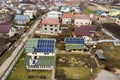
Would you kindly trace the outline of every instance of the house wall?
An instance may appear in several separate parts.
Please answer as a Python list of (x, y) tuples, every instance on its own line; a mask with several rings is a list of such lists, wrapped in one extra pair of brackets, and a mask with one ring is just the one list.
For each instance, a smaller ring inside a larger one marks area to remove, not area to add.
[(93, 39), (91, 37), (87, 36), (83, 36), (83, 39), (86, 41), (91, 41)]
[(62, 24), (71, 24), (72, 21), (71, 18), (63, 18), (62, 20)]
[(9, 32), (8, 34), (10, 38), (11, 37), (14, 36), (15, 32), (16, 34), (16, 29), (12, 27)]
[(47, 53), (49, 54), (42, 53), (38, 53), (40, 52), (34, 54), (32, 53), (27, 53), (28, 56), (54, 56), (56, 54), (54, 53)]
[(30, 19), (34, 19), (33, 18), (34, 13), (32, 12), (25, 12), (24, 15), (26, 15), (30, 17)]
[(15, 23), (18, 24), (28, 24), (26, 23), (30, 22), (30, 18), (29, 17), (25, 20), (15, 20)]
[(26, 68), (29, 70), (52, 70), (53, 68), (53, 66), (42, 66), (30, 65), (26, 65)]
[(92, 20), (82, 19), (75, 19), (75, 20), (74, 24), (79, 26), (82, 25), (91, 25), (92, 24)]
[(47, 14), (46, 17), (51, 18), (59, 18), (59, 15), (57, 14)]
[(116, 20), (116, 24), (120, 25), (120, 19), (118, 17)]
[(42, 29), (41, 27), (39, 31), (41, 34), (46, 34), (57, 35), (58, 34), (60, 30), (59, 29), (60, 24), (56, 25), (42, 25)]
[(120, 14), (120, 10), (116, 11), (111, 11), (109, 12), (109, 16), (116, 16)]

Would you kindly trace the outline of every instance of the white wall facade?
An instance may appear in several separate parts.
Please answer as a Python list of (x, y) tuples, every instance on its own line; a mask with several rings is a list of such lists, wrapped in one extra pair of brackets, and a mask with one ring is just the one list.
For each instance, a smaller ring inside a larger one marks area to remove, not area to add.
[(60, 24), (55, 24), (57, 25), (42, 25), (42, 26), (39, 31), (39, 33), (44, 34), (57, 35), (59, 35), (57, 34), (61, 31), (59, 30)]
[(71, 24), (72, 21), (71, 18), (62, 18), (62, 24)]
[(116, 24), (120, 25), (120, 19), (118, 17), (116, 20)]
[(78, 26), (83, 25), (91, 25), (92, 24), (92, 20), (84, 19), (75, 19), (75, 20), (74, 24)]

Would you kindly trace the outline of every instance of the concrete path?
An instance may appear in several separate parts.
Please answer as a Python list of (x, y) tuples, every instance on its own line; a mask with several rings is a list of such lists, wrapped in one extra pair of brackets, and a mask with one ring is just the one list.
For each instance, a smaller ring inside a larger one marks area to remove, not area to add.
[(23, 39), (19, 45), (17, 45), (17, 47), (13, 52), (6, 60), (0, 67), (0, 79), (2, 77), (7, 70), (8, 68), (14, 60), (19, 53), (19, 52), (23, 47), (25, 43), (31, 34), (33, 34), (34, 30), (37, 26), (39, 24), (40, 20), (37, 20), (34, 24), (31, 30), (24, 35), (23, 38)]
[(98, 75), (94, 80), (120, 80), (120, 77), (119, 76), (114, 74), (110, 72), (105, 70), (101, 70), (99, 74)]

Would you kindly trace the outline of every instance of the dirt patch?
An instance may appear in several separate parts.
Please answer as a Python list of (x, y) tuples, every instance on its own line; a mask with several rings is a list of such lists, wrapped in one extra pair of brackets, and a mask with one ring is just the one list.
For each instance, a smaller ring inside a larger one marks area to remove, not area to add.
[(120, 35), (119, 37), (120, 33), (120, 25), (118, 25), (113, 23), (109, 24), (111, 23), (105, 23), (103, 24), (103, 28), (104, 28), (109, 31), (116, 37), (120, 39)]

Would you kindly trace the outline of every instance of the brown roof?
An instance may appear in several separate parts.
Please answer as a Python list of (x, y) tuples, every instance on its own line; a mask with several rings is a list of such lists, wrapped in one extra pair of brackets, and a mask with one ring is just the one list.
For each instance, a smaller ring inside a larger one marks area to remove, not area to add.
[(94, 26), (87, 26), (83, 25), (79, 27), (75, 27), (74, 32), (77, 37), (87, 36), (91, 36), (91, 34), (92, 34), (96, 31), (96, 27)]
[(59, 20), (60, 19), (56, 19), (46, 18), (42, 20), (41, 24), (51, 25), (55, 25), (60, 23)]
[(88, 14), (77, 14), (76, 16), (75, 14), (75, 19), (90, 19), (90, 15)]
[(61, 18), (69, 18), (74, 19), (74, 14), (72, 13), (66, 13), (64, 14), (63, 14)]

